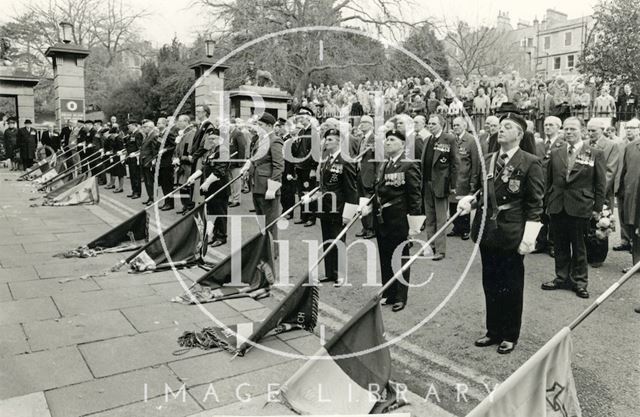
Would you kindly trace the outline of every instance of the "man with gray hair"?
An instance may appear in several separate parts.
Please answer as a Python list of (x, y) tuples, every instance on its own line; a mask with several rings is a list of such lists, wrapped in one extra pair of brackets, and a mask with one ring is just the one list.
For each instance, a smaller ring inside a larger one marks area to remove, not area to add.
[(625, 131), (626, 136), (629, 143), (626, 145), (624, 153), (619, 186), (617, 194), (621, 233), (621, 243), (612, 249), (616, 251), (628, 251), (632, 250), (632, 243), (635, 233), (634, 218), (638, 205), (638, 201), (634, 197), (634, 192), (640, 184), (640, 121), (634, 118), (628, 122)]
[[(372, 196), (374, 192), (374, 186), (377, 172), (378, 164), (375, 160), (375, 144), (374, 119), (365, 114), (360, 120), (359, 128), (364, 135), (360, 142), (359, 146), (358, 155), (363, 155), (357, 166), (358, 170), (357, 177), (357, 189), (359, 198), (368, 198)], [(368, 214), (361, 218), (362, 226), (362, 230), (355, 235), (368, 240), (376, 236), (373, 225), (373, 214)]]
[[(458, 152), (458, 159), (456, 191), (454, 195), (450, 195), (449, 200), (449, 213), (452, 217), (457, 211), (457, 207), (460, 197), (468, 195), (478, 188), (476, 182), (480, 175), (479, 149), (473, 136), (467, 132), (467, 121), (462, 117), (456, 117), (452, 123), (452, 127), (453, 133), (456, 139)], [(462, 240), (468, 240), (470, 229), (470, 214), (462, 214), (453, 222), (453, 230), (446, 236), (460, 236)]]
[(142, 128), (144, 135), (140, 148), (140, 164), (142, 177), (148, 197), (148, 199), (142, 203), (145, 205), (151, 205), (154, 201), (154, 177), (155, 163), (158, 153), (159, 144), (157, 140), (159, 130), (155, 129), (153, 121), (148, 120), (143, 124)]

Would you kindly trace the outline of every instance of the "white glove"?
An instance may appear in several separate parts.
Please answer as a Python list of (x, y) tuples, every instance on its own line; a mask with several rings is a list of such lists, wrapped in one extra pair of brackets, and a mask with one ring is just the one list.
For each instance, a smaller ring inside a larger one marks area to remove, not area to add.
[(267, 189), (265, 195), (265, 200), (271, 200), (275, 199), (276, 195), (276, 193), (281, 186), (282, 185), (280, 182), (271, 180), (272, 179), (268, 179), (267, 182)]
[(156, 163), (156, 159), (154, 158), (151, 162), (152, 165), (155, 165)]
[(241, 169), (241, 174), (243, 174), (243, 175), (248, 172), (250, 168), (252, 163), (251, 160), (247, 160), (244, 165)]
[(414, 236), (419, 234), (421, 230), (421, 228), (424, 223), (426, 219), (426, 216), (422, 215), (407, 215), (407, 218), (409, 226), (409, 236)]
[(359, 207), (358, 205), (349, 203), (345, 203), (344, 206), (342, 214), (343, 223), (345, 223), (349, 221), (355, 216), (358, 211)]
[(522, 240), (519, 246), (518, 251), (519, 254), (524, 255), (531, 253), (535, 248), (536, 240), (540, 230), (542, 226), (541, 222), (526, 221), (525, 228)]
[(175, 157), (173, 158), (172, 159), (172, 165), (179, 166), (180, 164), (180, 159), (176, 157)]
[(293, 175), (289, 174), (288, 175), (287, 173), (286, 178), (288, 181), (292, 181), (293, 179)]
[(371, 201), (367, 198), (360, 198), (359, 201), (358, 209), (359, 209), (363, 217), (368, 215), (372, 213), (372, 208)]
[(196, 179), (197, 179), (202, 175), (202, 171), (200, 170), (198, 170), (192, 174), (187, 180), (187, 183), (192, 184), (194, 183)]
[(472, 211), (473, 205), (476, 201), (475, 197), (473, 195), (469, 195), (463, 197), (458, 201), (457, 208), (458, 211), (462, 210), (462, 215), (464, 215), (468, 214)]
[(308, 204), (318, 199), (320, 194), (320, 193), (316, 191), (315, 193), (309, 193), (311, 192), (304, 194), (301, 198), (301, 204)]
[(316, 170), (311, 170), (309, 176), (311, 178), (316, 178)]

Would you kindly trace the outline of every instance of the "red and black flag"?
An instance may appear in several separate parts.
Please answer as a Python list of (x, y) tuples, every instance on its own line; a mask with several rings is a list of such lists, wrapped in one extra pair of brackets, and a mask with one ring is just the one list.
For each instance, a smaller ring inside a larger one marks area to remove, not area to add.
[(331, 415), (379, 413), (393, 410), (401, 405), (393, 383), (390, 379), (392, 366), (389, 347), (376, 348), (386, 342), (381, 311), (378, 296), (363, 308), (314, 355), (324, 359), (310, 359), (281, 387), (280, 394), (285, 403), (293, 410), (301, 414), (318, 414)]
[(231, 353), (242, 356), (253, 346), (248, 342), (257, 343), (270, 333), (277, 334), (292, 330), (299, 329), (313, 331), (317, 323), (319, 290), (316, 285), (306, 285), (309, 276), (305, 276), (286, 296), (270, 314), (266, 319), (260, 322), (252, 322), (235, 324), (227, 327), (208, 327), (199, 332), (185, 332), (178, 340), (179, 345), (186, 347), (200, 347), (204, 349), (219, 347)]
[(83, 258), (96, 256), (102, 253), (111, 253), (128, 251), (138, 249), (149, 240), (149, 222), (147, 210), (142, 210), (120, 224), (87, 244), (71, 250), (54, 255), (56, 257), (66, 257), (64, 258), (76, 257)]
[[(138, 272), (166, 269), (173, 267), (179, 268), (191, 266), (202, 262), (207, 250), (206, 229), (206, 207), (204, 204), (195, 208), (187, 215), (181, 218), (171, 225), (162, 233), (151, 240), (129, 257), (118, 264), (112, 270), (117, 270), (127, 263), (133, 271)], [(162, 242), (166, 245), (166, 251)]]
[[(220, 262), (196, 281), (196, 286), (183, 295), (175, 297), (172, 301), (190, 304), (212, 302), (230, 298), (248, 297), (259, 298), (267, 294), (270, 286), (275, 281), (273, 256), (271, 246), (271, 235), (267, 233), (259, 233), (247, 242), (238, 250)], [(238, 267), (234, 265), (239, 265), (241, 277), (235, 280), (232, 279), (232, 271)]]

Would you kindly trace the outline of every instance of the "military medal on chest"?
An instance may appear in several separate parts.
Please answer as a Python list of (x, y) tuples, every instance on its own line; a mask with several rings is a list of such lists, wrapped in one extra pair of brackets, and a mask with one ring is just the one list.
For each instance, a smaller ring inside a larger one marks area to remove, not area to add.
[(506, 183), (509, 181), (509, 177), (510, 177), (514, 170), (514, 167), (511, 165), (507, 165), (504, 169), (502, 173), (501, 178), (504, 183)]
[(387, 185), (397, 187), (405, 184), (405, 179), (404, 172), (399, 172), (397, 173), (391, 173), (385, 174), (385, 185)]

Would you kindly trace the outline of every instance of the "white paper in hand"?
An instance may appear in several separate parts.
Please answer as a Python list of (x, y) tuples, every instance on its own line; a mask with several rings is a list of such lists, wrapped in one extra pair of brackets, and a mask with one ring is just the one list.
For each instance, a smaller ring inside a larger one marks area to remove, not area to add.
[(345, 203), (342, 215), (343, 220), (344, 219), (351, 220), (356, 214), (359, 208), (359, 206), (354, 204), (349, 203)]
[(407, 215), (407, 218), (409, 226), (409, 235), (415, 235), (420, 233), (420, 230), (426, 219), (426, 215)]
[(519, 253), (524, 255), (532, 252), (535, 248), (536, 239), (543, 224), (540, 222), (527, 221), (525, 225), (524, 235), (518, 249)]
[(268, 179), (267, 182), (267, 189), (265, 195), (265, 199), (267, 200), (271, 200), (275, 199), (276, 195), (277, 190), (278, 191), (282, 184), (279, 182)]

